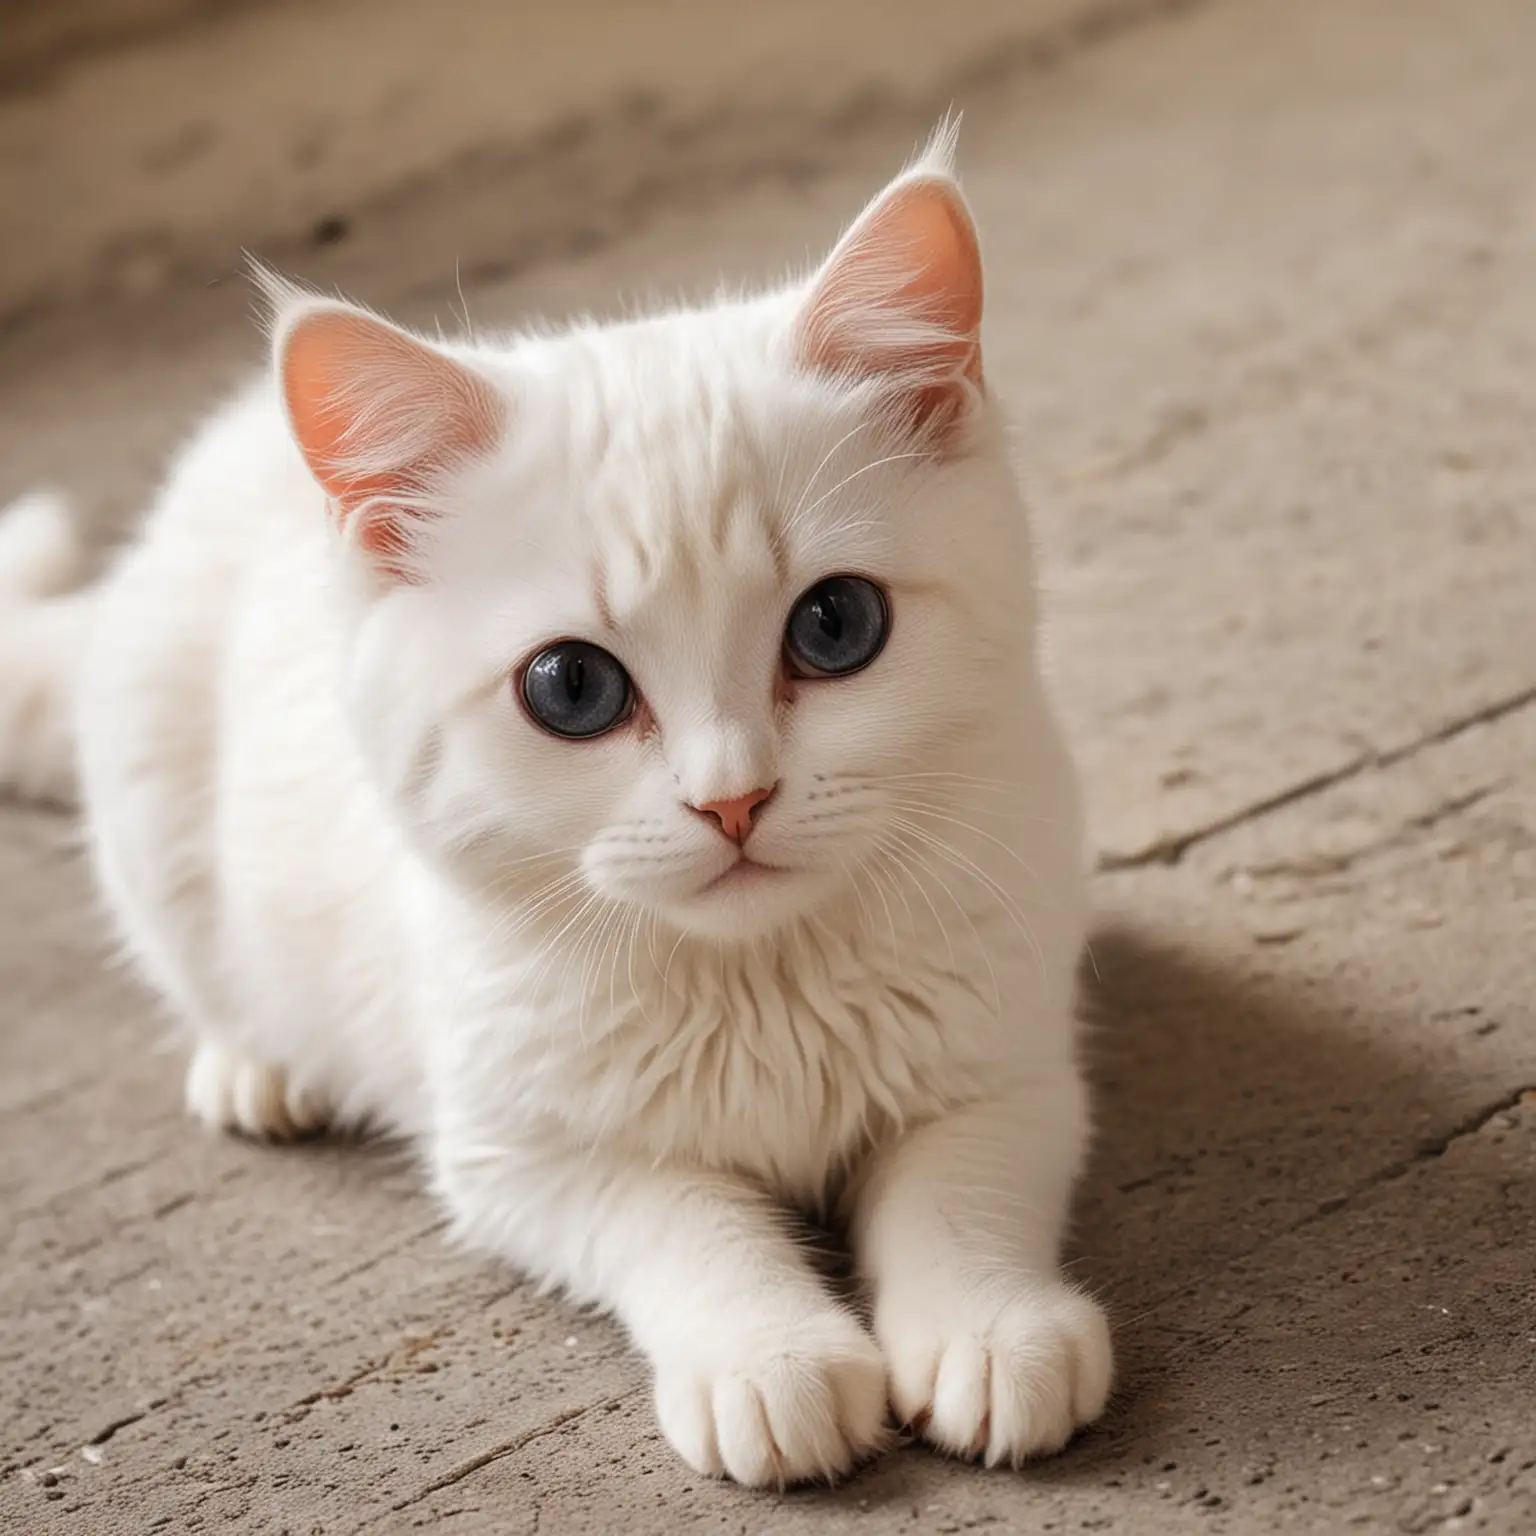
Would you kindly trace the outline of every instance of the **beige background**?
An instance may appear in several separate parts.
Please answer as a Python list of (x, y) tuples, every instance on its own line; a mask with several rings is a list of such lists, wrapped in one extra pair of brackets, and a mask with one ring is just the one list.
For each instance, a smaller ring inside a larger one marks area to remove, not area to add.
[(1526, 0), (1095, 0), (746, 6), (300, 0), (15, 0), (0, 16), (0, 499), (45, 479), (73, 489), (102, 533), (123, 527), (198, 406), (259, 358), (240, 248), (427, 324), (510, 323), (774, 273), (822, 246), (952, 102), (966, 111), (962, 160), (989, 256), (989, 373), (1010, 401), (1041, 532), (1057, 685), (1087, 777), (1102, 868), (1089, 992), (1103, 1128), (1072, 1261), (1114, 1308), (1125, 1370), (1113, 1413), (1060, 1460), (1021, 1475), (987, 1474), (904, 1449), (838, 1492), (757, 1497), (688, 1476), (655, 1435), (642, 1371), (609, 1325), (536, 1300), (511, 1274), (450, 1252), (403, 1156), (338, 1145), (275, 1151), (204, 1139), (179, 1115), (179, 1058), (131, 981), (112, 970), (64, 819), (0, 806), (0, 1527), (8, 1531), (726, 1531), (1519, 1532), (1536, 1528), (1536, 559), (1535, 16)]

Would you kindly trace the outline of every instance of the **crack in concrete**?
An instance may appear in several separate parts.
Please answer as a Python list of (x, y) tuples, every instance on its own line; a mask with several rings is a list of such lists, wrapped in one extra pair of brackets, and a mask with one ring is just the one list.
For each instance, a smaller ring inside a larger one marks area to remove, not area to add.
[[(391, 1513), (397, 1514), (420, 1503), (432, 1495), (460, 1482), (486, 1466), (515, 1454), (530, 1444), (558, 1431), (568, 1424), (597, 1411), (611, 1410), (636, 1396), (642, 1389), (633, 1387), (562, 1411), (513, 1437), (465, 1461), (448, 1473), (428, 1483), (411, 1495), (391, 1505)], [(356, 1529), (361, 1532), (377, 1524), (371, 1521)]]
[(1389, 834), (1363, 843), (1356, 847), (1335, 852), (1319, 852), (1297, 858), (1282, 858), (1244, 866), (1243, 873), (1253, 880), (1280, 878), (1308, 880), (1349, 872), (1372, 858), (1408, 844), (1417, 836), (1457, 816), (1508, 786), (1509, 780), (1501, 779), (1449, 798), (1420, 813), (1407, 818), (1399, 828)]
[(361, 1260), (322, 1281), (326, 1288), (340, 1286), (371, 1270), (419, 1242), (432, 1238), (447, 1229), (450, 1223), (448, 1216), (439, 1216), (426, 1223), (422, 1224)]
[(1350, 1208), (1360, 1197), (1375, 1189), (1405, 1177), (1421, 1164), (1443, 1157), (1456, 1142), (1480, 1133), (1494, 1117), (1518, 1107), (1527, 1096), (1536, 1095), (1536, 1083), (1527, 1083), (1510, 1089), (1489, 1104), (1468, 1114), (1440, 1134), (1422, 1139), (1409, 1154), (1369, 1174), (1346, 1193), (1328, 1198), (1255, 1247), (1245, 1258), (1264, 1249), (1274, 1242)]
[[(446, 1326), (426, 1335), (407, 1335), (386, 1355), (367, 1362), (349, 1377), (314, 1389), (281, 1411), (289, 1422), (300, 1422), (312, 1407), (322, 1401), (338, 1401), (351, 1395), (360, 1386), (376, 1381), (398, 1380), (420, 1369), (414, 1363), (418, 1355), (435, 1348), (453, 1335), (454, 1328)], [(477, 1304), (477, 1311), (485, 1313), (522, 1288), (525, 1282), (516, 1271), (512, 1271), (513, 1279)]]
[[(1372, 1191), (1406, 1177), (1422, 1164), (1442, 1158), (1457, 1142), (1480, 1133), (1496, 1117), (1536, 1098), (1536, 1081), (1512, 1087), (1487, 1104), (1471, 1112), (1439, 1134), (1422, 1139), (1409, 1154), (1373, 1171), (1345, 1192), (1320, 1201), (1309, 1210), (1219, 1264), (1221, 1271), (1229, 1271), (1250, 1261), (1287, 1238), (1352, 1208), (1361, 1198)], [(1186, 1297), (1190, 1287), (1185, 1283), (1162, 1296), (1137, 1317), (1149, 1316)]]
[(148, 1416), (149, 1409), (122, 1416), (109, 1422), (87, 1438), (85, 1444), (91, 1446), (99, 1446), (108, 1442), (121, 1430), (139, 1422)]
[(387, 1355), (369, 1362), (345, 1379), (317, 1388), (299, 1399), (282, 1413), (289, 1424), (301, 1422), (311, 1408), (323, 1401), (340, 1401), (352, 1395), (360, 1386), (378, 1381), (397, 1381), (421, 1369), (415, 1363), (417, 1356), (435, 1348), (452, 1330), (445, 1328), (427, 1335), (408, 1335)]
[(1363, 752), (1332, 769), (1324, 770), (1193, 829), (1165, 835), (1142, 848), (1126, 853), (1107, 851), (1099, 856), (1096, 866), (1097, 873), (1113, 873), (1150, 867), (1178, 865), (1188, 852), (1224, 834), (1373, 771), (1383, 770), (1404, 762), (1424, 750), (1450, 741), (1473, 729), (1505, 718), (1536, 703), (1536, 685), (1445, 722), (1402, 745), (1379, 752)]

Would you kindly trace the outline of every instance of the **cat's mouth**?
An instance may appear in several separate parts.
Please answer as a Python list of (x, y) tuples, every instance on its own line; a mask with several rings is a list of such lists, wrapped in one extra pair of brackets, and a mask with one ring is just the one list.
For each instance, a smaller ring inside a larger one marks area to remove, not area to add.
[(698, 897), (730, 890), (746, 890), (780, 878), (793, 872), (778, 866), (771, 865), (742, 854), (723, 872), (709, 881), (697, 893)]

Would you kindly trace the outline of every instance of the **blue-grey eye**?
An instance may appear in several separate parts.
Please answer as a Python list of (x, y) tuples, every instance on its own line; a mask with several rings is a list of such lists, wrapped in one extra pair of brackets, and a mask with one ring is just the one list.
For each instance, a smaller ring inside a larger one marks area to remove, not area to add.
[(555, 735), (575, 739), (595, 737), (612, 729), (628, 718), (633, 708), (634, 691), (626, 670), (611, 654), (587, 642), (568, 640), (551, 645), (536, 655), (525, 670), (522, 687), (523, 699), (532, 718)]
[(790, 616), (785, 635), (786, 652), (792, 670), (803, 676), (822, 677), (849, 675), (865, 667), (880, 653), (888, 632), (888, 606), (882, 591), (870, 581), (850, 576), (836, 576), (819, 582), (800, 597)]

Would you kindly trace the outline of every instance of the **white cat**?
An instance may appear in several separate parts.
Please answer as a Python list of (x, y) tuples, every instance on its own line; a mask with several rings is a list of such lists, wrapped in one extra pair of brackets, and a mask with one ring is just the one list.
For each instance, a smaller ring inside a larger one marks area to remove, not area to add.
[[(1106, 1404), (1112, 1351), (1101, 1309), (1059, 1275), (1059, 1246), (1088, 1125), (1072, 1007), (1086, 896), (1074, 776), (1039, 681), (1031, 540), (978, 349), (983, 275), (945, 133), (873, 202), (811, 280), (745, 301), (496, 342), (427, 343), (358, 308), (275, 285), (275, 373), (211, 416), (179, 455), (138, 539), (101, 586), (59, 598), (74, 551), (61, 508), (36, 499), (0, 526), (0, 776), (34, 794), (81, 794), (99, 879), (129, 951), (195, 1042), (187, 1102), (207, 1123), (272, 1136), (359, 1122), (415, 1138), (460, 1235), (621, 1318), (652, 1364), (661, 1426), (692, 1467), (756, 1486), (838, 1476), (885, 1441), (888, 1408), (944, 1450), (1001, 1464), (1056, 1450)], [(816, 1274), (789, 1211), (807, 1207), (846, 1227), (870, 1309), (868, 1326)]]

